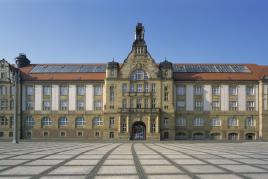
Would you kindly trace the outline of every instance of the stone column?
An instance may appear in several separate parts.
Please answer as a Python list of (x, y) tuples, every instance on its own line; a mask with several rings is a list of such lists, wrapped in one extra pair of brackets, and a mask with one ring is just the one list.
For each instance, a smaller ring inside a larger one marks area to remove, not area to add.
[(129, 116), (127, 116), (126, 121), (126, 133), (130, 132), (129, 131)]
[(151, 121), (150, 116), (148, 116), (148, 122), (147, 129), (147, 133), (150, 133), (150, 119)]
[(155, 133), (158, 133), (159, 131), (159, 116), (157, 116), (155, 122)]
[(118, 121), (118, 131), (120, 134), (121, 130), (121, 116), (119, 116)]

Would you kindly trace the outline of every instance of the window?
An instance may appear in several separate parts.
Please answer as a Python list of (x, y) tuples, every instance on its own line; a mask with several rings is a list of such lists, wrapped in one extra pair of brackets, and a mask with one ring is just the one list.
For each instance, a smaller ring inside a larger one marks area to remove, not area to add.
[(255, 121), (252, 116), (248, 117), (246, 119), (246, 125), (247, 127), (251, 127), (255, 126)]
[(168, 110), (168, 105), (164, 105), (164, 109), (167, 110)]
[(127, 108), (127, 99), (123, 99), (122, 102), (122, 108)]
[(211, 123), (212, 126), (221, 126), (221, 120), (218, 118), (212, 118)]
[(134, 84), (130, 84), (130, 92), (135, 92), (135, 89)]
[(47, 111), (50, 110), (50, 101), (43, 101), (43, 110)]
[(250, 111), (254, 111), (255, 109), (255, 102), (253, 101), (247, 101), (247, 110)]
[(130, 79), (133, 80), (147, 80), (148, 78), (148, 77), (147, 73), (143, 70), (141, 69), (139, 69), (135, 71), (131, 74)]
[(114, 102), (115, 96), (114, 90), (114, 86), (110, 86), (110, 90), (109, 88), (110, 92), (110, 102)]
[(115, 118), (114, 117), (110, 117), (109, 120), (109, 127), (112, 128), (114, 127), (115, 122)]
[(238, 134), (236, 133), (229, 133), (228, 136), (228, 140), (238, 140)]
[(218, 101), (212, 101), (212, 110), (217, 111), (221, 110), (220, 109), (220, 102)]
[(0, 132), (0, 137), (4, 137), (4, 132)]
[(177, 109), (184, 109), (185, 107), (185, 101), (184, 100), (180, 100), (176, 102)]
[(144, 85), (144, 92), (148, 93), (149, 91), (149, 85), (150, 84), (146, 83)]
[(7, 110), (8, 108), (8, 101), (6, 100), (0, 100), (0, 110)]
[(103, 125), (103, 121), (101, 117), (95, 117), (94, 120), (94, 125), (98, 126), (102, 126)]
[(144, 100), (144, 108), (147, 108), (145, 109), (149, 108), (149, 106), (148, 99), (146, 97)]
[(203, 110), (203, 101), (199, 100), (196, 100), (195, 103), (195, 110), (199, 110), (199, 111)]
[(81, 96), (85, 95), (85, 87), (83, 86), (78, 86), (77, 89), (77, 95), (80, 96)]
[(7, 87), (5, 86), (0, 86), (0, 95), (6, 95), (7, 93)]
[(84, 101), (77, 101), (77, 109), (81, 111), (82, 110), (84, 110)]
[(51, 87), (49, 86), (43, 86), (43, 95), (46, 96), (50, 96), (51, 94)]
[(33, 87), (34, 86), (26, 86), (26, 95), (28, 96), (32, 96), (34, 92)]
[(102, 95), (102, 87), (100, 86), (94, 86), (94, 95)]
[(195, 118), (193, 121), (193, 126), (197, 126), (195, 127), (200, 126), (204, 126), (204, 120), (201, 118)]
[(28, 116), (25, 121), (26, 128), (27, 127), (33, 127), (35, 125), (35, 121), (33, 117), (29, 116)]
[(195, 86), (195, 95), (202, 95), (203, 93), (203, 87), (201, 86)]
[(230, 106), (229, 107), (231, 111), (237, 111), (238, 109), (238, 102), (236, 101), (230, 101)]
[(137, 86), (137, 90), (139, 93), (143, 92), (142, 89), (142, 84), (138, 84)]
[(49, 135), (50, 134), (46, 131), (44, 131), (43, 134), (44, 137), (48, 137)]
[(114, 132), (110, 132), (109, 134), (109, 138), (112, 139), (114, 138)]
[(138, 97), (140, 98), (137, 98), (137, 104), (136, 102), (137, 106), (137, 109), (141, 109), (142, 107), (142, 98)]
[(121, 122), (121, 132), (124, 133), (126, 132), (126, 127), (127, 129), (126, 123), (126, 119), (122, 119)]
[(15, 87), (13, 85), (11, 88), (11, 95), (14, 96), (15, 92)]
[(14, 99), (10, 100), (10, 109), (13, 110), (14, 108), (14, 100), (12, 100)]
[(83, 136), (83, 132), (79, 131), (78, 130), (77, 135), (78, 137), (82, 137)]
[(68, 121), (67, 117), (60, 117), (59, 121), (58, 122), (59, 126), (67, 126), (68, 125)]
[(68, 101), (64, 100), (61, 100), (60, 103), (60, 110), (64, 110), (63, 111), (68, 109)]
[(185, 95), (185, 86), (177, 86), (176, 90), (176, 94), (181, 96)]
[(205, 138), (204, 134), (202, 132), (198, 132), (193, 134), (193, 139), (196, 140), (201, 140)]
[(6, 77), (6, 73), (2, 72), (1, 71), (0, 77), (1, 79), (5, 79)]
[(101, 110), (102, 108), (102, 104), (100, 100), (96, 100), (94, 103), (94, 109), (97, 110)]
[(84, 126), (85, 124), (85, 119), (82, 117), (77, 117), (75, 121), (76, 128), (77, 127)]
[(65, 131), (61, 131), (60, 134), (61, 137), (65, 137), (66, 136), (66, 132)]
[(27, 100), (26, 103), (26, 110), (32, 110), (33, 108), (33, 102), (31, 100)]
[(168, 88), (166, 85), (164, 88), (164, 101), (168, 101), (168, 95), (169, 97)]
[(212, 95), (217, 96), (221, 95), (220, 94), (220, 87), (218, 86), (213, 86), (212, 89)]
[(178, 117), (176, 120), (176, 126), (179, 127), (185, 127), (186, 125), (186, 119), (182, 117)]
[(128, 84), (124, 83), (122, 85), (122, 92), (124, 93), (128, 92), (127, 85)]
[(247, 86), (246, 90), (247, 96), (253, 96), (255, 93), (255, 88), (252, 86)]
[(156, 98), (152, 98), (152, 104), (151, 102), (152, 108), (153, 109), (157, 108), (156, 107)]
[(235, 118), (233, 117), (228, 120), (228, 125), (229, 127), (238, 126), (238, 120)]
[(95, 133), (95, 137), (100, 137), (100, 135), (99, 131), (96, 131)]
[(151, 122), (151, 133), (155, 133), (156, 128), (155, 119), (152, 119)]
[(10, 116), (10, 128), (14, 127), (13, 126), (13, 122), (14, 120), (13, 116)]
[(164, 127), (168, 128), (168, 118), (164, 118)]
[(237, 86), (230, 86), (229, 89), (229, 95), (232, 96), (236, 96), (238, 94), (238, 90)]
[(60, 86), (60, 95), (63, 96), (67, 96), (68, 94), (68, 87), (66, 86)]
[(48, 117), (44, 117), (41, 121), (42, 126), (51, 126), (52, 124), (52, 120)]
[(5, 116), (1, 115), (0, 118), (0, 125), (3, 126), (7, 126), (8, 124), (8, 120)]
[(156, 84), (154, 83), (152, 83), (152, 92), (155, 93), (156, 91)]

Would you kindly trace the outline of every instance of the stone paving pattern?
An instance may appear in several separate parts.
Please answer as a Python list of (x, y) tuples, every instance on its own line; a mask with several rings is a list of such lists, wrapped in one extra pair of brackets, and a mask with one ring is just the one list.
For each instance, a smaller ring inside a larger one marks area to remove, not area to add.
[(31, 178), (54, 179), (66, 178), (67, 179), (93, 178), (100, 179), (135, 179), (139, 178), (158, 179), (186, 179), (190, 178), (213, 179), (264, 178), (268, 179), (268, 143), (262, 142), (234, 143), (180, 143), (176, 142), (146, 143), (94, 143), (72, 142), (22, 142), (18, 144), (14, 144), (7, 142), (0, 142), (0, 178), (13, 178), (24, 179)]

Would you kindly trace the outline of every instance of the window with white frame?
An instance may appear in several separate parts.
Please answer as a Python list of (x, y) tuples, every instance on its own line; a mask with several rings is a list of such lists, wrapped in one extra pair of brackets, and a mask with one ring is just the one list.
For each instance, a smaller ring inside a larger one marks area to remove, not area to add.
[(44, 102), (43, 100), (43, 110), (46, 110), (44, 111), (50, 110), (51, 106), (51, 102), (49, 100), (45, 100)]
[(197, 85), (199, 86), (195, 86), (195, 95), (202, 95), (203, 93), (203, 86)]
[(124, 93), (128, 92), (127, 84), (125, 83), (123, 83), (122, 86), (122, 92)]
[(234, 118), (236, 117), (232, 117), (230, 118), (229, 118), (228, 122), (228, 126), (231, 127), (238, 126), (238, 119)]
[(151, 105), (151, 106), (154, 110), (156, 107), (156, 98), (152, 98)]
[(200, 126), (204, 126), (204, 120), (202, 118), (198, 117), (194, 119), (193, 122), (193, 126), (199, 127)]
[(0, 126), (7, 126), (8, 124), (8, 120), (6, 116), (2, 115), (0, 115)]
[(5, 86), (0, 86), (0, 95), (6, 95), (7, 93), (7, 87)]
[(220, 87), (218, 86), (213, 86), (212, 89), (212, 95), (217, 96), (221, 95), (220, 94)]
[(51, 87), (49, 86), (43, 86), (43, 95), (46, 96), (50, 96), (51, 94)]
[(136, 105), (137, 109), (141, 109), (142, 107), (142, 98), (140, 97), (138, 97), (136, 103)]
[(179, 127), (185, 127), (186, 125), (186, 119), (182, 117), (178, 117), (176, 120), (176, 126)]
[(254, 111), (255, 109), (255, 101), (247, 101), (246, 105), (247, 103), (247, 110), (250, 111)]
[(236, 101), (230, 101), (229, 104), (229, 109), (232, 111), (237, 111), (238, 109), (238, 102)]
[(94, 120), (94, 125), (97, 126), (102, 126), (103, 125), (103, 121), (101, 117), (95, 117)]
[(150, 84), (146, 83), (144, 85), (144, 92), (148, 93), (149, 91), (149, 85)]
[(212, 101), (212, 110), (217, 111), (221, 110), (220, 109), (220, 102), (218, 101)]
[(212, 118), (211, 123), (212, 126), (221, 126), (221, 122), (220, 118), (216, 117), (214, 118)]
[(34, 93), (33, 86), (26, 86), (26, 95), (28, 96), (32, 96)]
[(176, 94), (181, 96), (185, 95), (185, 86), (177, 86), (176, 89)]
[(11, 88), (11, 95), (14, 96), (15, 92), (15, 87), (13, 85)]
[(251, 127), (255, 126), (255, 121), (252, 116), (250, 116), (246, 118), (246, 125), (247, 127)]
[(115, 118), (113, 117), (109, 117), (109, 127), (112, 128), (114, 127), (115, 123)]
[(63, 96), (67, 96), (68, 94), (68, 87), (66, 86), (60, 86), (60, 95)]
[(33, 108), (33, 101), (31, 100), (27, 100), (26, 103), (26, 110), (32, 110)]
[(143, 84), (137, 84), (137, 92), (143, 92), (142, 89), (143, 91), (142, 85)]
[(135, 88), (134, 84), (130, 84), (130, 92), (135, 92)]
[(115, 90), (114, 86), (110, 86), (109, 93), (110, 91), (110, 102), (114, 102), (115, 98)]
[(84, 126), (85, 124), (85, 119), (82, 117), (77, 117), (75, 121), (75, 125), (78, 127)]
[(68, 121), (67, 117), (60, 117), (58, 122), (59, 126), (67, 126), (68, 125)]
[(98, 100), (94, 101), (94, 109), (97, 110), (101, 110), (102, 108), (102, 104), (101, 100)]
[(177, 108), (178, 109), (184, 109), (185, 107), (185, 101), (183, 100), (179, 100), (176, 102), (177, 106), (176, 104)]
[(0, 110), (7, 110), (8, 108), (8, 100), (0, 100)]
[(254, 86), (247, 86), (246, 90), (247, 96), (253, 96), (255, 94), (255, 90)]
[(131, 74), (130, 79), (133, 80), (147, 80), (148, 79), (148, 75), (144, 70), (140, 69), (136, 70)]
[(127, 108), (127, 99), (122, 99), (122, 108)]
[(102, 95), (102, 86), (94, 86), (94, 95), (99, 95), (97, 96)]
[(203, 110), (203, 101), (201, 100), (196, 100), (195, 103), (195, 110)]
[(151, 84), (151, 89), (154, 94), (156, 91), (156, 84), (154, 83)]
[(121, 124), (121, 132), (124, 133), (125, 133), (127, 128), (126, 120), (124, 117), (121, 121), (120, 126)]
[(68, 110), (68, 101), (66, 100), (61, 100), (60, 103), (60, 110), (64, 110), (62, 111), (67, 110)]
[(31, 116), (27, 116), (25, 120), (25, 126), (28, 127), (33, 127), (35, 125), (35, 121), (33, 117)]
[(81, 96), (85, 95), (85, 87), (83, 86), (77, 86), (77, 95), (79, 96)]
[(48, 117), (44, 117), (41, 121), (42, 126), (51, 126), (52, 124), (52, 120)]
[(80, 100), (78, 101), (77, 102), (77, 109), (80, 110), (84, 110), (84, 101)]
[(144, 108), (149, 108), (149, 105), (148, 98), (145, 98), (144, 101)]
[(238, 90), (237, 86), (229, 86), (229, 95), (232, 96), (236, 96), (238, 94)]

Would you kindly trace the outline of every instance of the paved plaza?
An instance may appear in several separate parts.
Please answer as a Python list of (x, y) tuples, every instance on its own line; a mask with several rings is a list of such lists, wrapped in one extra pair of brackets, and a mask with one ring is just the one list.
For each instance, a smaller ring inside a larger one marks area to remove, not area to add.
[(52, 179), (65, 178), (67, 179), (72, 178), (89, 178), (104, 179), (108, 178), (115, 179), (134, 179), (139, 178), (160, 179), (179, 179), (183, 178), (220, 179), (255, 178), (268, 178), (268, 143), (260, 142), (236, 143), (181, 143), (177, 142), (163, 143), (96, 143), (74, 142), (22, 142), (18, 144), (12, 144), (9, 142), (0, 142), (0, 178), (19, 178), (23, 179), (32, 178)]

